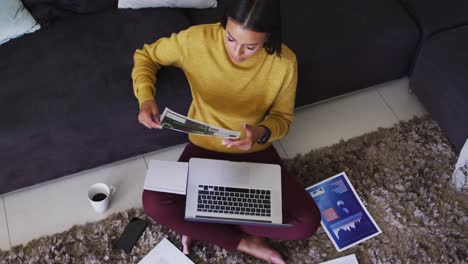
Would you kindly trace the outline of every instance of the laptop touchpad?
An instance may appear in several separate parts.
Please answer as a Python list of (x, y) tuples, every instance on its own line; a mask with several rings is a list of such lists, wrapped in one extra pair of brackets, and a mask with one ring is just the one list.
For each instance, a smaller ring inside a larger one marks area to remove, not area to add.
[(223, 170), (222, 173), (222, 180), (226, 182), (224, 183), (234, 184), (238, 184), (242, 185), (246, 184), (250, 184), (250, 172), (249, 168), (245, 167), (239, 167), (234, 170)]

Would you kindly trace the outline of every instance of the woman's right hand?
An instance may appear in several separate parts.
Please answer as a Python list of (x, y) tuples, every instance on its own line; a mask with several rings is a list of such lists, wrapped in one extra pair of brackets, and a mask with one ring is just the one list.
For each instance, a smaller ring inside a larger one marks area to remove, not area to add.
[(140, 107), (140, 111), (138, 117), (138, 121), (142, 124), (148, 128), (154, 128), (161, 129), (162, 127), (160, 123), (160, 120), (158, 116), (158, 107), (155, 101), (156, 100), (148, 100), (144, 102), (143, 102)]

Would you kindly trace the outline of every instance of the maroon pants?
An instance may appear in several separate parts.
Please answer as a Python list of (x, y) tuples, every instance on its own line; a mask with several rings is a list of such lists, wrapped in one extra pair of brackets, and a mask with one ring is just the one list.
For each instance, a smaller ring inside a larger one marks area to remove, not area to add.
[(196, 240), (208, 241), (229, 250), (236, 250), (243, 233), (255, 236), (281, 240), (299, 240), (308, 238), (314, 234), (320, 223), (320, 213), (316, 205), (310, 196), (294, 177), (288, 174), (276, 150), (272, 146), (260, 152), (241, 154), (232, 154), (210, 151), (189, 143), (185, 148), (178, 161), (188, 162), (191, 157), (225, 160), (277, 164), (281, 165), (282, 179), (282, 196), (283, 222), (293, 225), (289, 227), (275, 227), (208, 223), (185, 221), (184, 216), (186, 195), (181, 195), (144, 190), (143, 195), (143, 207), (146, 214), (153, 218), (156, 222), (181, 234), (186, 235)]

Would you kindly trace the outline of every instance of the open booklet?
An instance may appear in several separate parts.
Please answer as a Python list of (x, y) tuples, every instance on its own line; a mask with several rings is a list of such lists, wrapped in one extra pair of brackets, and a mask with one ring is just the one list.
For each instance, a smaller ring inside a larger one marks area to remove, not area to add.
[(364, 206), (361, 200), (354, 189), (344, 171), (334, 176), (311, 186), (306, 189), (315, 201), (321, 213), (321, 224), (337, 250), (340, 252), (359, 243), (382, 233), (381, 229), (377, 225), (375, 221)]
[(173, 111), (166, 107), (163, 113), (160, 118), (161, 120), (161, 125), (165, 128), (171, 129), (176, 131), (194, 134), (210, 136), (215, 136), (225, 138), (236, 139), (240, 137), (240, 132), (236, 131), (228, 130), (209, 125), (189, 118)]

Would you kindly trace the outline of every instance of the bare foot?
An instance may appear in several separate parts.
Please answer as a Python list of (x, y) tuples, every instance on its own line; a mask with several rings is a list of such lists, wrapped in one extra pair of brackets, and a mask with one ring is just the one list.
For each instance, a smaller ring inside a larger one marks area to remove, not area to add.
[(190, 243), (191, 245), (192, 240), (191, 238), (185, 235), (183, 235), (182, 238), (183, 253), (186, 255), (190, 254), (189, 253)]
[(253, 256), (257, 258), (262, 259), (268, 262), (276, 264), (285, 264), (285, 262), (281, 256), (278, 252), (267, 245), (264, 239), (258, 237), (250, 236), (244, 236), (240, 241), (237, 248), (238, 250)]

